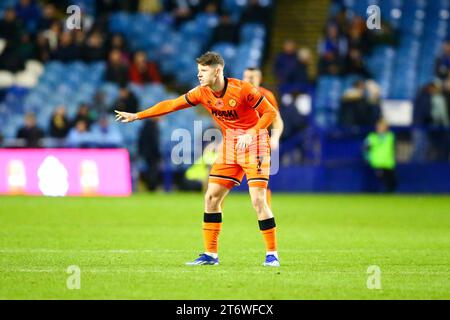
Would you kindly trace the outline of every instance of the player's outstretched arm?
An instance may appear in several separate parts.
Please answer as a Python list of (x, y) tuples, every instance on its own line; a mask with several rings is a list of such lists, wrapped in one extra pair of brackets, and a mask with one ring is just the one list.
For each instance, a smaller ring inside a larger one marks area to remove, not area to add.
[(136, 120), (141, 120), (147, 118), (156, 117), (164, 115), (172, 112), (193, 106), (188, 103), (184, 95), (183, 95), (175, 99), (167, 100), (158, 103), (152, 107), (140, 112), (136, 113), (129, 113), (115, 110), (116, 114), (116, 121), (126, 122), (132, 122)]

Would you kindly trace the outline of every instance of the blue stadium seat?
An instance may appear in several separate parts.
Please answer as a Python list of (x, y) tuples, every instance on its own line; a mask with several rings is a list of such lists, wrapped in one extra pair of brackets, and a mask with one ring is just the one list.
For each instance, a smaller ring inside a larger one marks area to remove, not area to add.
[(222, 55), (227, 64), (232, 65), (236, 56), (237, 52), (236, 47), (234, 44), (225, 42), (219, 42), (221, 43), (216, 43), (212, 48), (213, 51), (217, 52)]
[(130, 28), (132, 18), (131, 20), (131, 16), (123, 12), (118, 12), (120, 13), (114, 13), (110, 15), (109, 22), (109, 29), (111, 32), (124, 33), (128, 32)]
[(241, 28), (240, 33), (240, 41), (245, 42), (249, 42), (253, 40), (254, 39), (259, 39), (263, 40), (265, 36), (266, 32), (264, 25), (249, 23), (248, 24), (244, 24)]

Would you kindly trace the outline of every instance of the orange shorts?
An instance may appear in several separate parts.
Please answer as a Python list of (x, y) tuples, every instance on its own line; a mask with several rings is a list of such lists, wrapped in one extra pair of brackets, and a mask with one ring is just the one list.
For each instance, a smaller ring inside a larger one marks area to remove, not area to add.
[(244, 151), (240, 151), (236, 150), (235, 145), (236, 139), (232, 143), (223, 143), (219, 151), (218, 157), (210, 169), (209, 182), (220, 184), (231, 190), (234, 186), (240, 185), (245, 173), (249, 187), (256, 187), (267, 188), (269, 180), (270, 168), (270, 148), (268, 136), (260, 136), (252, 142), (248, 148)]

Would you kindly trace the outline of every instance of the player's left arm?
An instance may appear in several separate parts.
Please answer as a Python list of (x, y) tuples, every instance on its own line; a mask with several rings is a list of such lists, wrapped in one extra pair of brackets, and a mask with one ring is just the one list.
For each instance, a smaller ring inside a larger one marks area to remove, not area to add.
[(253, 134), (258, 134), (260, 130), (265, 129), (267, 129), (273, 122), (276, 119), (277, 115), (277, 111), (264, 96), (262, 96), (255, 107), (254, 107), (259, 114), (260, 115), (260, 119), (258, 121), (255, 126), (248, 130), (248, 133)]
[(277, 149), (279, 146), (279, 142), (284, 129), (284, 122), (283, 122), (275, 96), (269, 91), (268, 91), (266, 95), (265, 95), (269, 102), (275, 107), (277, 111), (277, 115), (272, 124), (271, 133), (270, 144), (272, 149)]
[(272, 123), (276, 117), (277, 111), (263, 95), (254, 87), (247, 83), (245, 84), (243, 89), (245, 102), (247, 100), (248, 105), (254, 109), (259, 113), (260, 117), (257, 123), (251, 128), (247, 130), (246, 134), (242, 135), (238, 138), (237, 149), (246, 149), (250, 144), (254, 137), (254, 136), (258, 134), (260, 130), (268, 128)]

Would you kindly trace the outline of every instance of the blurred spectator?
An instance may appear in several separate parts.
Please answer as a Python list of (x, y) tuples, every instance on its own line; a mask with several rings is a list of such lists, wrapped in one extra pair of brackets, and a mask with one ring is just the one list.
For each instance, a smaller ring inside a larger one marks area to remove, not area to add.
[(450, 141), (450, 135), (448, 129), (450, 125), (447, 102), (442, 91), (442, 85), (441, 81), (436, 81), (435, 84), (436, 89), (431, 98), (431, 123), (432, 127), (429, 133), (429, 138), (432, 156), (433, 160), (440, 161), (449, 161)]
[(59, 21), (55, 21), (57, 22), (52, 23), (51, 28), (44, 31), (44, 36), (48, 39), (48, 43), (51, 51), (57, 50), (59, 38), (62, 31), (61, 23)]
[[(84, 47), (82, 56), (84, 61), (89, 62), (104, 60), (106, 57), (106, 53), (104, 39), (103, 35), (99, 31), (94, 31), (87, 39), (85, 47)], [(120, 58), (120, 52), (118, 52), (119, 56)]]
[(160, 13), (163, 8), (162, 5), (162, 1), (145, 0), (141, 0), (140, 2), (139, 0), (139, 6), (138, 11), (143, 13), (147, 13), (154, 14)]
[(29, 32), (34, 33), (36, 30), (41, 19), (41, 12), (39, 7), (35, 0), (20, 0), (15, 7), (15, 11), (18, 17), (25, 25), (28, 31)]
[(131, 81), (137, 84), (143, 84), (153, 82), (157, 82), (157, 83), (161, 82), (161, 77), (158, 70), (156, 63), (151, 61), (148, 61), (146, 53), (142, 51), (135, 52), (133, 63), (130, 68), (130, 72), (129, 77)]
[(175, 25), (178, 27), (183, 23), (191, 19), (197, 13), (202, 9), (203, 5), (203, 1), (195, 0), (181, 0), (183, 1), (176, 0), (167, 0), (163, 2), (165, 11), (171, 12), (171, 13), (175, 20)]
[(326, 34), (324, 39), (320, 40), (319, 45), (319, 56), (323, 56), (328, 53), (332, 53), (338, 59), (344, 58), (347, 54), (348, 50), (348, 42), (346, 38), (340, 34), (336, 25), (332, 24), (327, 26), (326, 30)]
[(432, 105), (432, 96), (435, 94), (436, 88), (433, 83), (428, 83), (419, 90), (413, 102), (413, 130), (412, 135), (413, 147), (413, 151), (411, 159), (414, 162), (423, 162), (428, 159), (429, 147), (429, 140), (427, 130), (432, 121), (431, 115)]
[(297, 52), (297, 60), (295, 64), (292, 69), (287, 76), (287, 82), (279, 85), (279, 91), (283, 93), (288, 93), (298, 90), (302, 91), (306, 90), (310, 80), (309, 75), (308, 69), (311, 61), (311, 51), (307, 48), (300, 48)]
[(76, 60), (79, 58), (79, 53), (77, 49), (77, 48), (73, 42), (73, 35), (72, 33), (68, 31), (64, 31), (60, 36), (59, 45), (58, 43), (58, 48), (53, 52), (52, 57), (54, 60), (58, 60), (62, 62), (67, 62), (71, 61)]
[(441, 55), (439, 55), (436, 59), (435, 67), (436, 73), (437, 76), (441, 79), (446, 79), (450, 78), (449, 76), (450, 64), (450, 41), (448, 41), (443, 43), (442, 50), (443, 48)]
[(14, 10), (9, 8), (4, 11), (3, 17), (0, 21), (0, 38), (4, 38), (7, 42), (7, 47), (16, 47), (19, 42), (21, 33), (22, 34), (23, 30), (22, 21), (18, 20), (16, 14)]
[(350, 28), (348, 32), (348, 46), (349, 50), (354, 49), (355, 49), (363, 53), (368, 53), (369, 49), (369, 44), (367, 40), (368, 39), (363, 38), (363, 33), (361, 33), (359, 29), (355, 28)]
[(93, 146), (93, 138), (92, 134), (88, 130), (88, 123), (84, 120), (81, 119), (76, 122), (74, 127), (70, 130), (66, 140), (66, 146), (68, 147), (83, 148), (87, 148)]
[(118, 147), (122, 145), (123, 139), (121, 134), (117, 127), (110, 124), (108, 117), (106, 115), (102, 115), (97, 123), (92, 126), (92, 134), (93, 140), (97, 147), (101, 147), (106, 148), (111, 147)]
[(345, 73), (349, 74), (358, 75), (366, 78), (371, 76), (370, 75), (367, 69), (363, 58), (360, 50), (355, 48), (351, 48), (345, 60)]
[(443, 86), (443, 93), (446, 103), (447, 110), (447, 114), (450, 118), (450, 79), (448, 79), (444, 81)]
[(44, 5), (41, 18), (38, 24), (38, 30), (40, 31), (49, 29), (53, 23), (57, 22), (57, 14), (55, 6), (51, 3), (48, 3)]
[(379, 102), (374, 102), (377, 100), (369, 100), (365, 92), (366, 88), (364, 81), (357, 80), (352, 87), (345, 91), (342, 97), (339, 113), (339, 124), (344, 127), (361, 126), (374, 126), (381, 116), (381, 112)]
[(138, 100), (131, 90), (129, 90), (126, 86), (122, 86), (119, 90), (119, 95), (118, 99), (114, 102), (112, 107), (111, 108), (111, 112), (113, 112), (113, 110), (125, 111), (126, 112), (134, 113), (138, 112), (138, 107), (139, 103)]
[(130, 53), (125, 40), (123, 36), (120, 34), (114, 34), (111, 38), (109, 42), (108, 48), (108, 52), (110, 52), (115, 49), (119, 50), (121, 53), (122, 61), (128, 63), (130, 62)]
[(354, 15), (350, 22), (349, 29), (352, 29), (357, 30), (357, 31), (361, 36), (364, 39), (366, 39), (367, 31), (368, 30), (367, 27), (366, 22), (361, 16), (355, 15)]
[(100, 16), (104, 15), (106, 16), (112, 13), (121, 9), (120, 6), (119, 1), (115, 0), (95, 0), (96, 10), (98, 15)]
[(121, 53), (118, 49), (113, 49), (109, 55), (109, 59), (106, 70), (105, 79), (107, 81), (116, 83), (120, 85), (123, 85), (127, 83), (129, 78), (128, 71), (128, 67), (122, 60)]
[(327, 23), (327, 25), (336, 25), (338, 29), (338, 34), (342, 34), (346, 33), (349, 28), (350, 22), (348, 18), (348, 10), (344, 7), (343, 6), (335, 16), (331, 17)]
[(301, 107), (300, 109), (301, 98), (304, 94), (298, 91), (296, 91), (291, 94), (284, 94), (281, 100), (280, 114), (283, 121), (283, 126), (282, 141), (292, 136), (301, 131), (307, 127), (308, 120), (307, 116), (300, 113)]
[(381, 89), (380, 85), (373, 80), (366, 80), (365, 83), (366, 98), (366, 102), (368, 105), (370, 110), (372, 110), (373, 114), (374, 120), (378, 121), (382, 117), (381, 104)]
[(16, 12), (12, 9), (7, 9), (4, 13), (2, 20), (0, 20), (0, 37), (7, 41), (4, 49), (0, 56), (0, 69), (3, 69), (15, 72), (23, 69), (23, 61), (19, 55), (17, 51), (19, 48), (23, 31), (22, 25), (20, 21), (16, 18)]
[(397, 46), (398, 42), (398, 36), (396, 32), (390, 24), (383, 20), (381, 22), (381, 28), (372, 30), (368, 33), (368, 37), (369, 41), (368, 44), (369, 50), (373, 47), (378, 45), (382, 45)]
[(297, 48), (296, 43), (292, 40), (285, 40), (283, 47), (283, 51), (277, 55), (274, 66), (274, 72), (280, 84), (290, 83), (293, 77), (295, 77), (295, 71), (298, 65)]
[(450, 41), (448, 41), (443, 44), (443, 51), (441, 55), (437, 57), (435, 65), (435, 71), (437, 76), (442, 79), (446, 79), (449, 78), (450, 62)]
[(161, 160), (161, 155), (159, 143), (160, 139), (159, 134), (158, 120), (152, 119), (148, 119), (148, 121), (145, 121), (141, 130), (140, 131), (138, 141), (138, 152), (140, 156), (144, 159), (146, 166), (145, 170), (141, 174), (146, 185), (149, 190), (155, 190), (161, 181), (159, 164)]
[(37, 35), (36, 44), (36, 58), (40, 61), (46, 63), (49, 59), (50, 61), (51, 52), (49, 43), (48, 39), (45, 35), (44, 33), (40, 33)]
[(309, 78), (308, 69), (310, 65), (312, 60), (310, 59), (312, 58), (311, 51), (309, 48), (303, 47), (297, 51), (298, 64), (295, 79), (296, 77), (296, 82), (304, 83), (308, 83), (309, 82)]
[(320, 75), (338, 75), (341, 73), (342, 65), (340, 61), (334, 53), (330, 51), (331, 52), (326, 52), (324, 55), (320, 56), (319, 60), (318, 71)]
[(105, 93), (101, 90), (99, 90), (95, 93), (93, 103), (94, 110), (97, 115), (106, 113), (110, 111), (109, 109), (110, 109), (108, 105), (107, 105)]
[(24, 139), (24, 146), (28, 148), (37, 148), (42, 146), (42, 141), (41, 141), (44, 137), (44, 131), (36, 125), (36, 119), (34, 113), (26, 113), (24, 119), (24, 126), (19, 129), (17, 133), (17, 139)]
[(450, 123), (448, 114), (447, 103), (443, 94), (442, 89), (442, 83), (439, 81), (434, 84), (436, 89), (431, 99), (431, 121), (432, 125), (440, 127), (448, 127)]
[(49, 132), (51, 137), (55, 138), (62, 139), (66, 137), (70, 129), (70, 124), (68, 119), (66, 115), (66, 110), (64, 106), (58, 106), (53, 113), (51, 119), (50, 118)]
[(239, 29), (237, 25), (233, 21), (231, 15), (225, 14), (220, 17), (219, 24), (214, 28), (209, 45), (209, 47), (217, 43), (224, 42), (235, 44), (239, 43)]
[(377, 177), (381, 182), (384, 188), (384, 191), (390, 193), (395, 191), (397, 184), (395, 173), (395, 167), (396, 163), (395, 154), (395, 138), (394, 133), (390, 131), (385, 120), (381, 119), (376, 123), (376, 131), (369, 134), (365, 140), (365, 157), (372, 169), (374, 170)]
[(77, 113), (75, 117), (72, 121), (71, 123), (71, 127), (75, 126), (80, 120), (84, 121), (86, 125), (88, 130), (93, 122), (94, 122), (89, 105), (85, 103), (81, 103), (79, 107)]
[(419, 90), (417, 95), (414, 100), (413, 105), (413, 125), (416, 127), (426, 127), (431, 124), (432, 118), (431, 120), (432, 98), (436, 90), (434, 83), (428, 83)]
[(17, 50), (17, 55), (21, 62), (20, 61), (21, 66), (21, 70), (25, 66), (25, 62), (28, 60), (33, 59), (36, 57), (36, 47), (28, 33), (23, 33), (20, 40), (20, 44)]
[(74, 30), (72, 31), (73, 39), (73, 45), (75, 46), (77, 53), (78, 57), (76, 58), (81, 59), (85, 58), (83, 54), (85, 49), (86, 33), (85, 33), (82, 28), (81, 30)]
[(259, 0), (249, 0), (247, 5), (241, 15), (240, 20), (240, 24), (249, 23), (256, 23), (266, 25), (268, 26), (271, 15), (267, 6), (261, 6)]

